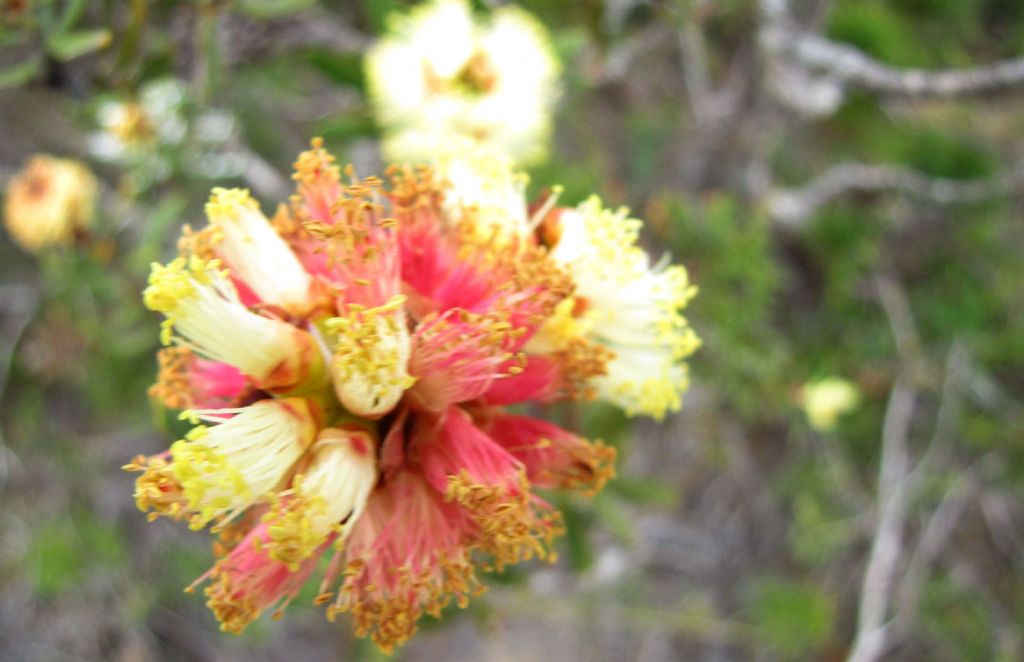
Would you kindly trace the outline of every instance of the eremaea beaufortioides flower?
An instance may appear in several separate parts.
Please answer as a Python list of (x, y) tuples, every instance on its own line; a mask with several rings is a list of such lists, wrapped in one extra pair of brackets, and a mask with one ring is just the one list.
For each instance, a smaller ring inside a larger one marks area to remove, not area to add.
[(47, 248), (70, 245), (76, 238), (87, 234), (93, 223), (99, 183), (89, 169), (81, 162), (44, 155), (36, 155), (29, 160), (24, 169), (13, 178), (5, 192), (4, 223), (12, 238), (26, 251), (36, 253)]
[(404, 14), (391, 15), (388, 34), (368, 51), (366, 62), (369, 95), (377, 119), (384, 131), (383, 148), (386, 159), (428, 162), (453, 139), (470, 138), (510, 157), (518, 163), (530, 163), (543, 157), (547, 150), (560, 69), (547, 30), (532, 16), (516, 6), (502, 6), (485, 15), (474, 15), (468, 0), (431, 0)]
[(183, 233), (180, 257), (153, 267), (144, 303), (164, 316), (159, 380), (150, 393), (196, 426), (164, 454), (136, 458), (125, 468), (139, 472), (134, 498), (151, 519), (167, 517), (218, 533), (217, 562), (198, 582), (225, 631), (240, 632), (266, 609), (282, 610), (328, 556), (317, 601), (330, 619), (349, 613), (357, 633), (388, 650), (410, 638), (423, 614), (437, 615), (450, 602), (463, 606), (483, 589), (478, 573), (533, 559), (553, 560), (552, 541), (563, 531), (559, 513), (536, 490), (572, 490), (591, 496), (613, 475), (614, 449), (508, 407), (519, 404), (604, 397), (633, 412), (658, 415), (678, 407), (686, 382), (682, 360), (698, 343), (679, 312), (693, 293), (681, 266), (651, 265), (635, 242), (638, 223), (591, 200), (574, 209), (559, 208), (554, 194), (527, 206), (524, 179), (499, 158), (477, 173), (448, 159), (434, 168), (391, 167), (386, 178), (356, 178), (315, 142), (296, 162), (297, 194), (269, 219), (246, 191), (215, 189), (207, 207), (208, 225)]

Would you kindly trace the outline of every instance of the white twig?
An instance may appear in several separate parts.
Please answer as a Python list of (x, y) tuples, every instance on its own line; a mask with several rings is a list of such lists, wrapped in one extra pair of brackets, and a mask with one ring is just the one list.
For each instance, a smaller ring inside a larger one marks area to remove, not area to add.
[(960, 476), (948, 490), (922, 530), (917, 546), (909, 561), (899, 590), (897, 602), (897, 613), (894, 621), (901, 636), (914, 624), (919, 608), (922, 589), (928, 576), (928, 569), (945, 547), (949, 538), (974, 495), (977, 488), (969, 477)]
[(999, 92), (1024, 90), (1024, 58), (1017, 58), (982, 66), (957, 70), (940, 70), (900, 69), (882, 63), (868, 56), (858, 49), (788, 25), (782, 21), (775, 21), (771, 30), (762, 32), (762, 42), (765, 47), (781, 57), (789, 57), (801, 65), (836, 79), (846, 85), (858, 87), (880, 94), (916, 97), (958, 97), (988, 95)]
[(908, 482), (913, 490), (923, 478), (932, 473), (933, 469), (950, 454), (953, 434), (959, 422), (962, 409), (965, 376), (970, 360), (969, 350), (963, 342), (956, 340), (950, 350), (946, 363), (945, 376), (940, 396), (939, 406), (932, 438), (926, 450), (908, 476)]
[(863, 580), (858, 613), (858, 627), (848, 662), (872, 662), (880, 658), (888, 646), (887, 618), (896, 572), (903, 550), (903, 531), (908, 499), (904, 480), (908, 471), (907, 439), (916, 399), (915, 390), (901, 377), (896, 383), (891, 394), (883, 428), (882, 441), (882, 454), (878, 480), (878, 497), (879, 509), (873, 541)]
[(695, 16), (696, 12), (691, 9), (683, 24), (678, 37), (681, 63), (684, 74), (684, 80), (693, 116), (699, 125), (706, 124), (712, 104), (712, 92), (704, 36)]
[(833, 166), (800, 188), (776, 190), (770, 193), (767, 201), (769, 214), (781, 225), (800, 227), (820, 208), (835, 199), (848, 194), (860, 192), (897, 192), (940, 205), (966, 204), (983, 201), (1007, 194), (1024, 182), (1024, 164), (1020, 164), (991, 179), (964, 181), (929, 177), (910, 168), (892, 165), (873, 165), (851, 162)]
[(921, 360), (921, 341), (913, 317), (910, 304), (904, 291), (897, 282), (888, 277), (879, 276), (874, 279), (880, 302), (885, 310), (895, 342), (897, 353), (905, 370), (910, 369), (916, 369), (917, 365)]
[(907, 304), (898, 286), (890, 280), (880, 277), (876, 281), (880, 298), (888, 316), (903, 368), (893, 387), (883, 425), (877, 490), (878, 510), (873, 540), (862, 583), (857, 629), (848, 662), (874, 662), (884, 654), (890, 643), (888, 616), (895, 586), (895, 577), (903, 552), (903, 536), (909, 498), (909, 485), (907, 479), (910, 470), (908, 440), (916, 399), (916, 391), (908, 377), (919, 357), (917, 334)]

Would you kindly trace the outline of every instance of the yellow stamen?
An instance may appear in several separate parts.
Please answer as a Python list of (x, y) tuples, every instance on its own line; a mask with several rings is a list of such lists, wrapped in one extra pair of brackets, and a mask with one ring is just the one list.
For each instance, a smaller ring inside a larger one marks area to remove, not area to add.
[(482, 551), (492, 556), (496, 571), (502, 571), (505, 566), (536, 558), (551, 562), (556, 560), (557, 554), (551, 548), (554, 538), (564, 533), (560, 514), (553, 511), (541, 512), (531, 499), (530, 488), (525, 472), (521, 472), (515, 487), (499, 485), (485, 485), (474, 482), (467, 471), (463, 470), (460, 474), (449, 476), (444, 499), (457, 503), (468, 511), (481, 528), (482, 534), (479, 546)]
[(403, 392), (415, 383), (415, 379), (409, 375), (407, 366), (410, 350), (410, 342), (403, 308), (406, 297), (397, 294), (381, 307), (365, 308), (357, 304), (348, 304), (348, 314), (327, 320), (327, 328), (336, 335), (332, 365), (332, 374), (338, 397), (349, 410), (359, 415), (376, 418), (392, 410)]

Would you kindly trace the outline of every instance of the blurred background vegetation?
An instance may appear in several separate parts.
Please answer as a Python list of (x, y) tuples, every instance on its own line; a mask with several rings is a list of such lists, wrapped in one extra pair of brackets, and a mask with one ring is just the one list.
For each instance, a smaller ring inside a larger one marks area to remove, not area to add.
[[(1024, 5), (1010, 0), (812, 0), (528, 1), (520, 3), (549, 27), (565, 71), (551, 158), (531, 170), (534, 193), (561, 182), (570, 205), (595, 192), (646, 219), (645, 241), (655, 257), (667, 251), (688, 267), (700, 293), (687, 314), (706, 344), (692, 360), (693, 384), (682, 412), (660, 424), (628, 421), (612, 409), (584, 408), (581, 425), (621, 447), (620, 476), (595, 501), (563, 501), (569, 528), (557, 565), (517, 568), (468, 609), (426, 627), (397, 657), (402, 659), (779, 660), (1024, 660), (1024, 122), (1019, 56), (1024, 55)], [(268, 209), (288, 196), (290, 162), (314, 134), (361, 173), (380, 172), (377, 131), (365, 99), (362, 54), (406, 2), (301, 0), (169, 1), (4, 0), (0, 7), (0, 176), (4, 184), (37, 152), (85, 159), (103, 181), (98, 223), (75, 247), (32, 257), (0, 238), (0, 658), (7, 660), (183, 660), (374, 659), (378, 654), (299, 598), (281, 623), (264, 619), (241, 638), (221, 634), (199, 598), (181, 592), (212, 560), (204, 538), (163, 521), (149, 526), (131, 501), (132, 479), (117, 468), (134, 454), (157, 452), (175, 434), (145, 395), (153, 374), (158, 321), (143, 309), (139, 296), (150, 261), (170, 255), (179, 224), (198, 221), (211, 185), (247, 185)], [(124, 151), (99, 137), (111, 103), (155, 98), (163, 125), (181, 128), (142, 152)], [(805, 414), (809, 383), (833, 376), (853, 383), (859, 402), (832, 425), (812, 425)]]

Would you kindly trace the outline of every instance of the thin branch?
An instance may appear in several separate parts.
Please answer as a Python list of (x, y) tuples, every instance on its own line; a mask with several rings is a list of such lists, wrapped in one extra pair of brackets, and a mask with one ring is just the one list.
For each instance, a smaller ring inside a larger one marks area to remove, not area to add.
[(892, 165), (873, 165), (851, 162), (833, 166), (800, 188), (776, 190), (770, 193), (767, 201), (769, 214), (780, 224), (797, 228), (803, 225), (822, 207), (837, 198), (854, 193), (896, 192), (943, 206), (982, 202), (1008, 194), (1024, 182), (1024, 162), (991, 179), (968, 181), (929, 177), (910, 168)]
[[(0, 287), (0, 300), (13, 315), (19, 315), (9, 336), (9, 342), (2, 350), (3, 355), (0, 359), (0, 405), (5, 400), (9, 383), (10, 372), (20, 343), (41, 305), (38, 292), (28, 286), (7, 285)], [(0, 487), (6, 482), (13, 454), (8, 448), (2, 420), (0, 420)]]
[(879, 511), (871, 550), (863, 579), (858, 614), (858, 626), (849, 662), (872, 662), (880, 658), (888, 647), (887, 615), (894, 586), (895, 575), (903, 550), (903, 533), (908, 501), (905, 480), (908, 470), (907, 438), (916, 400), (916, 391), (901, 377), (894, 386), (884, 421), (882, 439), (882, 455), (878, 478)]
[(977, 487), (970, 477), (961, 475), (948, 490), (922, 530), (917, 546), (908, 563), (898, 595), (896, 615), (894, 621), (898, 634), (903, 636), (916, 620), (920, 604), (922, 591), (928, 576), (928, 569), (946, 546), (952, 533), (971, 500), (975, 495)]
[(764, 47), (779, 56), (791, 58), (801, 65), (833, 78), (846, 85), (858, 87), (878, 94), (917, 97), (957, 97), (989, 95), (1000, 92), (1024, 91), (1024, 58), (1017, 58), (981, 66), (957, 70), (938, 70), (902, 69), (884, 64), (868, 56), (858, 49), (788, 25), (783, 20), (776, 20), (770, 29), (761, 33)]
[(916, 368), (922, 359), (920, 336), (914, 321), (910, 303), (903, 289), (894, 279), (884, 276), (879, 276), (874, 279), (875, 287), (878, 293), (880, 301), (886, 313), (895, 342), (900, 361), (905, 371), (912, 368)]
[(932, 474), (935, 467), (950, 454), (951, 450), (953, 434), (959, 423), (963, 407), (963, 396), (965, 376), (970, 362), (970, 351), (962, 341), (958, 340), (953, 343), (946, 362), (945, 375), (941, 391), (938, 411), (932, 437), (926, 450), (908, 476), (908, 482), (915, 488), (924, 477)]
[(896, 282), (880, 276), (876, 281), (879, 297), (888, 317), (896, 343), (902, 369), (893, 387), (884, 419), (881, 442), (881, 457), (877, 486), (878, 512), (872, 545), (862, 582), (856, 633), (848, 662), (874, 662), (882, 657), (890, 645), (891, 637), (888, 616), (895, 589), (896, 575), (903, 553), (903, 538), (911, 486), (907, 478), (910, 472), (908, 442), (917, 394), (910, 377), (920, 357), (918, 337), (907, 301)]
[(687, 15), (684, 19), (678, 38), (681, 64), (684, 74), (684, 79), (692, 113), (698, 125), (706, 124), (711, 110), (713, 95), (707, 58), (707, 48), (702, 30), (698, 23), (696, 8), (691, 6)]

